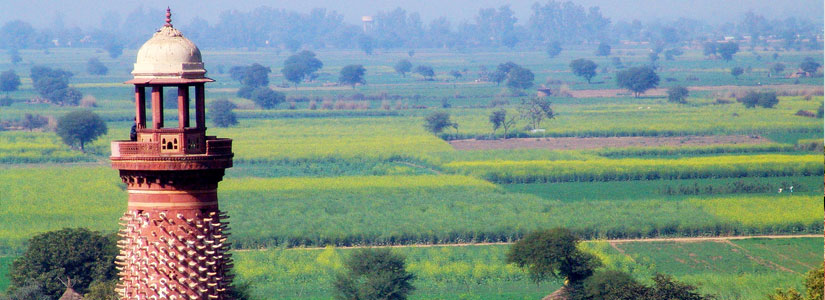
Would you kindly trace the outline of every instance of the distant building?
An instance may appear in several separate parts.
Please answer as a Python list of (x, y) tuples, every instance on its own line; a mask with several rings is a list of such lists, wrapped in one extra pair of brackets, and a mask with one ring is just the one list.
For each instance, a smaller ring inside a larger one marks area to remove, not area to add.
[(373, 31), (374, 21), (372, 16), (364, 16), (362, 17), (363, 29), (364, 33), (367, 33)]

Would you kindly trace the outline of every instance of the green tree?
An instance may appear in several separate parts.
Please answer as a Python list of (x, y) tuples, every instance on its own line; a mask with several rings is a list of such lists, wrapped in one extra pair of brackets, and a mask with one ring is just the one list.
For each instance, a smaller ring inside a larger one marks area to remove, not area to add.
[(495, 111), (493, 111), (489, 116), (489, 121), (492, 125), (493, 129), (492, 134), (492, 136), (495, 136), (495, 133), (498, 128), (502, 127), (506, 120), (506, 110), (502, 109), (499, 110)]
[(778, 288), (772, 293), (766, 296), (768, 300), (823, 300), (823, 283), (825, 282), (825, 278), (823, 275), (823, 267), (819, 267), (811, 270), (805, 274), (805, 279), (804, 283), (806, 290), (804, 295), (793, 288), (789, 288), (788, 290), (783, 290)]
[(451, 70), (449, 73), (449, 75), (453, 76), (455, 80), (457, 80), (463, 76), (461, 72), (457, 70)]
[(737, 101), (743, 103), (746, 108), (753, 108), (759, 106), (766, 108), (771, 108), (775, 106), (779, 101), (777, 96), (775, 92), (761, 92), (749, 91), (746, 95), (742, 97), (737, 99)]
[(496, 130), (499, 128), (503, 128), (504, 132), (504, 139), (507, 139), (508, 132), (516, 122), (516, 115), (513, 115), (508, 118), (507, 113), (505, 109), (500, 109), (491, 113), (489, 117), (489, 121), (493, 127), (493, 135), (495, 135)]
[(557, 41), (549, 42), (546, 52), (549, 58), (553, 58), (559, 55), (563, 49), (562, 50), (561, 44)]
[(21, 62), (22, 62), (22, 58), (19, 54), (19, 51), (15, 48), (11, 48), (8, 50), (8, 54), (10, 58), (10, 62), (14, 65), (16, 65)]
[(655, 283), (647, 289), (647, 295), (646, 299), (653, 300), (661, 299), (676, 300), (708, 300), (715, 298), (711, 295), (698, 294), (696, 286), (691, 285), (674, 280), (671, 275), (657, 274), (651, 280)]
[(336, 275), (333, 284), (337, 293), (334, 298), (345, 300), (370, 300), (374, 299), (399, 300), (405, 299), (416, 289), (412, 284), (416, 276), (406, 270), (405, 259), (402, 255), (394, 253), (389, 248), (368, 248), (355, 250), (345, 262), (346, 271)]
[(821, 65), (812, 58), (811, 57), (807, 57), (800, 63), (799, 68), (811, 76), (812, 76)]
[(25, 129), (31, 131), (34, 129), (41, 128), (48, 123), (48, 119), (38, 114), (33, 115), (29, 113), (26, 113), (20, 125)]
[(121, 300), (117, 292), (116, 293), (117, 280), (103, 281), (98, 280), (91, 283), (86, 294), (82, 295), (84, 300)]
[(394, 70), (398, 73), (402, 75), (402, 77), (406, 77), (406, 73), (410, 72), (412, 68), (412, 65), (410, 61), (406, 59), (403, 59), (399, 61), (394, 65)]
[(634, 67), (618, 72), (616, 77), (618, 86), (629, 90), (634, 93), (635, 97), (637, 97), (649, 89), (654, 88), (658, 85), (660, 78), (651, 67), (645, 66), (641, 66), (639, 67)]
[(434, 134), (438, 135), (439, 133), (443, 132), (445, 128), (452, 127), (457, 129), (458, 125), (451, 121), (449, 113), (441, 111), (443, 112), (434, 112), (429, 114), (425, 117), (425, 121), (424, 126), (426, 130)]
[(124, 48), (122, 43), (114, 39), (110, 39), (105, 43), (104, 47), (105, 49), (108, 53), (110, 57), (110, 58), (115, 59), (122, 55), (123, 51), (123, 47)]
[(741, 67), (738, 66), (736, 67), (731, 68), (730, 73), (732, 75), (737, 79), (739, 78), (737, 77), (744, 73), (744, 69)]
[(98, 58), (90, 58), (87, 63), (87, 72), (92, 75), (106, 75), (108, 72), (108, 68), (104, 65), (102, 64)]
[(703, 44), (703, 54), (707, 56), (713, 55), (717, 54), (718, 46), (719, 45), (715, 42), (707, 42)]
[(531, 129), (536, 129), (540, 128), (541, 124), (544, 119), (551, 119), (555, 118), (555, 114), (551, 106), (552, 102), (545, 98), (531, 97), (531, 98), (522, 100), (522, 102), (519, 108), (521, 118), (527, 120)]
[(596, 51), (595, 54), (597, 56), (609, 56), (611, 52), (611, 47), (607, 43), (601, 42), (598, 46)]
[(579, 240), (571, 231), (563, 228), (553, 228), (555, 229), (533, 231), (512, 245), (507, 255), (507, 263), (514, 263), (520, 267), (527, 269), (532, 280), (537, 283), (553, 278), (566, 278), (571, 284), (575, 284), (593, 274), (593, 270), (601, 264), (598, 258), (577, 248)]
[(360, 35), (357, 40), (357, 41), (359, 47), (364, 53), (368, 55), (372, 55), (374, 46), (374, 42), (373, 38), (367, 35)]
[(507, 78), (506, 85), (511, 89), (518, 90), (525, 89), (529, 88), (533, 86), (534, 74), (530, 70), (517, 65), (511, 68), (507, 74)]
[(106, 281), (115, 279), (117, 274), (114, 263), (118, 250), (116, 246), (116, 237), (112, 235), (104, 236), (99, 233), (82, 228), (68, 228), (50, 232), (37, 235), (32, 238), (26, 251), (13, 262), (9, 274), (14, 289), (24, 286), (27, 282), (32, 281), (40, 283), (43, 292), (52, 299), (57, 299), (66, 288), (59, 281), (71, 278), (75, 290), (81, 293), (87, 292), (90, 284), (94, 281)]
[(0, 73), (0, 91), (5, 92), (7, 98), (9, 92), (17, 91), (21, 83), (18, 75), (12, 70), (8, 70)]
[(225, 99), (221, 99), (211, 103), (208, 111), (209, 115), (209, 119), (218, 127), (229, 127), (237, 124), (238, 122), (235, 114), (233, 110), (237, 107), (235, 104)]
[(365, 68), (361, 65), (347, 65), (341, 69), (338, 81), (339, 83), (349, 85), (354, 89), (356, 84), (367, 84), (364, 78), (365, 72)]
[(34, 88), (41, 97), (55, 104), (62, 105), (77, 105), (82, 97), (81, 93), (75, 89), (68, 86), (69, 78), (74, 75), (70, 72), (58, 69), (53, 69), (41, 66), (35, 66), (31, 68), (31, 77)]
[(582, 77), (586, 79), (589, 84), (592, 78), (596, 75), (597, 64), (590, 60), (584, 59), (578, 59), (571, 61), (570, 65), (571, 71), (577, 76)]
[[(646, 294), (647, 292), (646, 287), (638, 282), (631, 276), (624, 272), (613, 270), (606, 270), (597, 272), (583, 281), (579, 288), (574, 289), (574, 299), (579, 300), (589, 299), (610, 300), (639, 300), (648, 299)], [(655, 298), (665, 300), (675, 300), (675, 298)]]
[(785, 65), (782, 63), (774, 63), (776, 64), (772, 64), (770, 68), (771, 73), (769, 73), (769, 77), (772, 77), (773, 74), (779, 74), (785, 70)]
[(101, 135), (107, 133), (107, 127), (105, 122), (96, 114), (89, 110), (78, 110), (67, 114), (58, 119), (57, 123), (56, 132), (61, 138), (64, 143), (72, 147), (79, 144), (80, 150), (85, 151), (84, 145), (93, 141)]
[(0, 300), (51, 300), (54, 299), (44, 294), (43, 287), (40, 283), (34, 280), (29, 280), (19, 286), (12, 285), (6, 293), (5, 295), (0, 292)]
[(738, 43), (734, 42), (729, 42), (725, 43), (717, 44), (716, 51), (724, 61), (729, 61), (733, 59), (733, 55), (737, 53), (739, 51), (739, 47)]
[(315, 72), (319, 70), (323, 67), (323, 63), (317, 59), (315, 53), (308, 50), (304, 50), (296, 54), (292, 55), (285, 60), (284, 65), (281, 71), (284, 76), (288, 81), (293, 82), (296, 88), (298, 84), (306, 79), (313, 79)]
[(270, 67), (265, 67), (257, 63), (253, 63), (252, 65), (246, 66), (233, 66), (229, 71), (231, 78), (239, 82), (243, 86), (255, 87), (266, 86), (269, 84), (269, 80), (268, 76), (271, 71)]
[(423, 65), (418, 65), (414, 70), (414, 72), (428, 79), (428, 80), (432, 80), (435, 74), (433, 68), (429, 66)]
[(668, 97), (668, 101), (671, 102), (682, 103), (682, 104), (686, 103), (685, 99), (689, 96), (689, 92), (687, 88), (680, 86), (674, 86), (676, 87), (672, 87), (667, 90)]
[(285, 101), (286, 97), (283, 93), (273, 90), (267, 87), (259, 87), (255, 88), (251, 95), (251, 99), (255, 104), (264, 109), (270, 109), (275, 108), (279, 104)]

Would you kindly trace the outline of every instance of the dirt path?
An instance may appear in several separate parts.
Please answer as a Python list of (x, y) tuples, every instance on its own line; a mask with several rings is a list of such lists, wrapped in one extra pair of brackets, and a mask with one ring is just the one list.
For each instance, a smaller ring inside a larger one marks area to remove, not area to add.
[(699, 146), (721, 144), (757, 144), (770, 142), (770, 140), (757, 136), (735, 135), (718, 135), (716, 136), (689, 136), (667, 137), (602, 137), (582, 138), (572, 137), (550, 138), (518, 138), (491, 140), (483, 140), (469, 139), (448, 141), (457, 150), (479, 150), (502, 149), (520, 149), (524, 148), (531, 149), (571, 150), (586, 149), (633, 147), (670, 146)]
[[(819, 234), (802, 234), (798, 235), (766, 235), (744, 236), (730, 236), (708, 237), (686, 237), (664, 238), (628, 239), (602, 240), (588, 240), (591, 241), (606, 241), (612, 245), (617, 244), (636, 242), (680, 242), (684, 243), (695, 242), (714, 241), (721, 242), (733, 240), (739, 240), (756, 238), (773, 239), (800, 238), (818, 238), (824, 236)], [(336, 246), (335, 248), (340, 249), (381, 248), (396, 248), (413, 247), (417, 248), (440, 247), (453, 247), (476, 246), (499, 245), (508, 245), (513, 244), (510, 242), (498, 242), (494, 243), (462, 243), (440, 244), (423, 244), (401, 245), (377, 246), (350, 246), (340, 247)], [(297, 247), (288, 249), (303, 250), (317, 250), (324, 249), (324, 247)], [(261, 248), (259, 249), (244, 249), (232, 250), (237, 252), (256, 251), (264, 251), (269, 248)]]

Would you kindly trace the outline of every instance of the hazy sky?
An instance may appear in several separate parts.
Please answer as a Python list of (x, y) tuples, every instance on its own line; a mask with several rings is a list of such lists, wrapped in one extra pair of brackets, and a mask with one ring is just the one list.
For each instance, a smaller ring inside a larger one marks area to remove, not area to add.
[[(419, 12), (425, 24), (436, 17), (447, 16), (455, 24), (463, 20), (471, 20), (480, 8), (497, 7), (509, 4), (522, 24), (529, 19), (531, 5), (537, 1), (469, 0), (367, 0), (349, 1), (317, 0), (267, 1), (257, 0), (245, 1), (193, 0), (113, 0), (109, 1), (93, 0), (0, 0), (0, 24), (15, 19), (27, 20), (38, 28), (50, 25), (57, 12), (63, 13), (66, 25), (90, 26), (99, 27), (101, 16), (108, 11), (116, 11), (122, 18), (139, 6), (163, 8), (171, 6), (176, 21), (184, 24), (197, 15), (213, 24), (221, 11), (232, 9), (248, 11), (262, 5), (304, 12), (317, 7), (322, 7), (342, 13), (348, 22), (358, 23), (362, 15), (371, 15), (378, 11), (387, 11), (400, 6), (410, 12)], [(600, 6), (604, 15), (614, 21), (638, 19), (644, 21), (656, 19), (670, 20), (682, 17), (705, 20), (713, 24), (739, 20), (744, 13), (750, 10), (770, 18), (783, 18), (789, 16), (798, 16), (822, 22), (823, 18), (823, 0), (626, 0), (622, 1), (594, 0), (571, 0), (586, 7)], [(164, 16), (159, 16), (159, 23)]]

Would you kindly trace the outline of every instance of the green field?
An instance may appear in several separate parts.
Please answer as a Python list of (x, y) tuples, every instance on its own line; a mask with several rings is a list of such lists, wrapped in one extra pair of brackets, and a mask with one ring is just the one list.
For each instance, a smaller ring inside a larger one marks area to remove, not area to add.
[[(503, 108), (512, 116), (533, 90), (518, 94), (492, 83), (475, 81), (482, 65), (489, 69), (510, 59), (536, 73), (535, 85), (593, 93), (617, 88), (609, 56), (594, 58), (591, 48), (572, 47), (551, 60), (541, 51), (477, 51), (417, 50), (412, 63), (433, 65), (437, 80), (424, 82), (416, 75), (402, 77), (391, 68), (398, 59), (409, 58), (406, 51), (386, 51), (366, 57), (352, 51), (316, 51), (324, 66), (315, 81), (282, 89), (281, 64), (288, 54), (269, 51), (202, 51), (210, 76), (218, 81), (207, 86), (207, 102), (227, 98), (238, 105), (239, 125), (229, 128), (209, 127), (209, 135), (232, 138), (235, 164), (219, 187), (220, 207), (229, 213), (239, 283), (248, 282), (258, 299), (283, 298), (329, 299), (331, 274), (341, 269), (341, 261), (351, 250), (343, 248), (308, 250), (301, 246), (437, 245), (396, 248), (407, 256), (409, 269), (418, 275), (416, 299), (536, 299), (557, 289), (561, 283), (531, 284), (522, 271), (502, 262), (507, 246), (441, 247), (447, 243), (510, 242), (535, 229), (565, 226), (587, 239), (598, 239), (773, 234), (822, 234), (823, 212), (822, 119), (794, 115), (798, 110), (816, 111), (822, 103), (822, 77), (791, 79), (767, 75), (769, 51), (739, 52), (732, 63), (706, 59), (699, 49), (689, 49), (674, 61), (661, 61), (661, 88), (682, 85), (694, 87), (686, 105), (671, 103), (663, 96), (625, 94), (579, 98), (551, 95), (556, 118), (542, 122), (545, 132), (530, 133), (521, 120), (507, 137), (581, 137), (749, 135), (767, 140), (761, 144), (680, 145), (578, 150), (517, 149), (456, 151), (447, 140), (504, 138), (501, 128), (494, 135), (489, 120), (490, 112)], [(134, 111), (131, 87), (119, 83), (129, 79), (135, 52), (128, 49), (120, 59), (109, 59), (91, 49), (50, 49), (48, 56), (37, 50), (20, 50), (24, 63), (15, 66), (0, 58), (0, 70), (14, 69), (23, 81), (22, 90), (10, 93), (15, 103), (0, 108), (0, 122), (20, 120), (27, 112), (57, 118), (77, 108), (26, 102), (36, 94), (27, 75), (32, 61), (73, 71), (72, 86), (96, 100), (92, 109), (106, 121), (110, 131), (87, 147), (87, 154), (70, 148), (52, 131), (0, 131), (0, 240), (0, 291), (9, 285), (4, 275), (12, 257), (21, 254), (29, 237), (46, 231), (78, 226), (113, 233), (126, 205), (126, 188), (108, 164), (109, 141), (127, 138)], [(622, 269), (645, 281), (655, 272), (668, 273), (727, 299), (761, 299), (776, 287), (800, 287), (802, 274), (819, 263), (822, 238), (688, 243), (625, 243), (591, 242), (586, 245), (612, 268)], [(219, 69), (256, 62), (272, 68), (271, 87), (286, 94), (296, 109), (285, 103), (273, 110), (263, 110), (235, 94), (240, 85)], [(780, 102), (774, 109), (748, 109), (733, 99), (747, 88), (778, 91)], [(323, 86), (336, 80), (339, 69), (353, 63), (365, 65), (368, 85), (355, 87)], [(435, 136), (424, 129), (422, 118), (433, 111), (447, 111), (459, 126)], [(569, 71), (569, 61), (580, 57), (592, 58), (602, 69), (590, 85)], [(648, 48), (630, 47), (613, 50), (626, 66), (647, 63)], [(822, 51), (783, 52), (776, 61), (795, 67), (805, 56), (822, 57)], [(353, 101), (368, 105), (368, 109), (310, 109), (310, 102), (325, 103)], [(87, 75), (84, 63), (96, 56), (111, 69), (108, 76)], [(752, 66), (752, 71), (734, 79), (728, 70), (731, 66)], [(175, 109), (168, 109), (166, 123), (175, 123)], [(447, 73), (462, 69), (463, 76), (458, 81)]]

